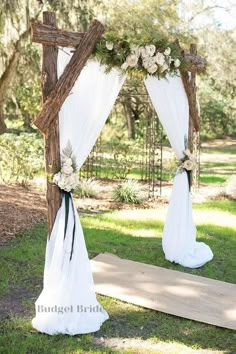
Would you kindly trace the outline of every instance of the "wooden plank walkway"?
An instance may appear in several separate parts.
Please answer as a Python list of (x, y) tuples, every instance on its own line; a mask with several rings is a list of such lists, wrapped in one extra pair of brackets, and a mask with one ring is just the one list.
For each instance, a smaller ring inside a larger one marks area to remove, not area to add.
[(203, 277), (141, 263), (120, 258), (114, 255), (107, 253), (103, 253), (95, 257), (91, 262), (95, 285), (96, 292), (100, 294), (105, 295), (127, 302), (151, 309), (193, 320), (231, 329), (236, 329), (236, 285)]

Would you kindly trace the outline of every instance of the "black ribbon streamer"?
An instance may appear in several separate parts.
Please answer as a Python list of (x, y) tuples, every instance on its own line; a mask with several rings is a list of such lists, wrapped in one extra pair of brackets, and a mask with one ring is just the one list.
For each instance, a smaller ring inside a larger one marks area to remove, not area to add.
[[(64, 235), (64, 241), (66, 237), (66, 235), (67, 230), (69, 215), (69, 211), (70, 201), (72, 202), (72, 196), (70, 192), (63, 191), (63, 192), (65, 199), (65, 218)], [(73, 219), (74, 223), (73, 227), (72, 240), (71, 247), (70, 260), (71, 261), (73, 253), (74, 244), (75, 232), (76, 227), (75, 220), (76, 217), (75, 212), (74, 204), (72, 203), (73, 211)]]
[(185, 170), (187, 174), (189, 187), (189, 191), (191, 191), (192, 179), (192, 171), (185, 169), (183, 170)]

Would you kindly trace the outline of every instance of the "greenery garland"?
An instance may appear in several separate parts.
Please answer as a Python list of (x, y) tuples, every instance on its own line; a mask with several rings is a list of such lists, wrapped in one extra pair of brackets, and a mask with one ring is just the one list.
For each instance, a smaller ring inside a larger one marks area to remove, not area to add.
[(126, 36), (121, 36), (115, 32), (107, 32), (97, 43), (93, 54), (95, 58), (107, 67), (107, 73), (114, 67), (117, 68), (131, 76), (145, 77), (149, 75), (157, 76), (159, 78), (165, 78), (167, 74), (177, 75), (179, 69), (186, 67), (186, 63), (179, 47), (162, 35), (157, 33), (154, 37), (151, 38), (147, 36), (141, 37), (137, 35), (133, 37)]

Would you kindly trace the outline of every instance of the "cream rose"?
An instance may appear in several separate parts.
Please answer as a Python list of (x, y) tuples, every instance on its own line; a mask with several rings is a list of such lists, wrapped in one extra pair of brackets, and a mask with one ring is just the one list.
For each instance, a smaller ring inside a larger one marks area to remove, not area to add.
[(149, 54), (145, 47), (140, 47), (139, 50), (139, 56), (140, 54), (142, 58), (145, 59), (149, 57)]
[(73, 162), (71, 158), (66, 158), (64, 162), (65, 165), (72, 166)]
[(112, 42), (108, 42), (107, 40), (106, 44), (106, 48), (110, 51), (114, 48), (114, 44)]
[(165, 55), (168, 56), (169, 56), (171, 52), (171, 48), (169, 47), (167, 47), (164, 52)]
[(167, 71), (166, 70), (170, 67), (166, 64), (168, 63), (164, 63), (161, 68), (161, 72)]
[(130, 54), (126, 59), (126, 61), (130, 67), (135, 67), (138, 63), (138, 57), (134, 54)]
[(157, 64), (154, 64), (147, 69), (150, 74), (154, 74), (157, 70), (158, 68)]
[(165, 62), (165, 58), (163, 54), (159, 52), (158, 52), (155, 57), (156, 62), (158, 65), (163, 66)]
[(151, 44), (150, 45), (146, 45), (145, 48), (146, 51), (149, 56), (153, 56), (155, 53), (156, 49), (155, 45)]
[(122, 71), (123, 70), (127, 70), (127, 69), (129, 65), (127, 62), (124, 62), (121, 66)]
[(181, 63), (179, 59), (177, 58), (176, 60), (175, 58), (174, 65), (176, 68), (180, 66)]
[(187, 150), (184, 150), (184, 154), (187, 156), (190, 156), (191, 154), (190, 150), (189, 149), (185, 149)]
[(193, 170), (195, 165), (193, 162), (194, 161), (189, 160), (185, 160), (183, 163), (183, 168), (184, 168), (189, 171)]
[(61, 170), (62, 173), (66, 175), (71, 175), (69, 174), (73, 173), (73, 167), (68, 165), (63, 165), (62, 169)]

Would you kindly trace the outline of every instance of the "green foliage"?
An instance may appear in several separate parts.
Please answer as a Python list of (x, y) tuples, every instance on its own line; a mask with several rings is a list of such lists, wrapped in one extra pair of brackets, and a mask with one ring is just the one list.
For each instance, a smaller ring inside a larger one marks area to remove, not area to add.
[[(126, 62), (127, 57), (130, 55), (138, 56), (139, 58), (137, 64), (133, 67), (129, 66), (125, 71), (132, 77), (145, 77), (150, 74), (147, 69), (143, 65), (143, 61), (140, 54), (138, 54), (138, 48), (143, 48), (147, 45), (154, 45), (156, 49), (156, 53), (163, 53), (168, 48), (172, 49), (170, 55), (165, 55), (165, 63), (168, 67), (163, 71), (163, 65), (157, 65), (157, 70), (152, 74), (160, 78), (165, 77), (167, 73), (177, 74), (177, 70), (174, 64), (175, 59), (180, 59), (180, 68), (184, 68), (185, 64), (184, 59), (178, 47), (169, 41), (167, 37), (159, 32), (156, 32), (154, 37), (151, 37), (150, 34), (145, 36), (134, 33), (130, 37), (126, 34), (122, 36), (117, 32), (107, 32), (97, 43), (94, 51), (94, 55), (102, 64), (106, 65), (108, 73), (113, 67), (121, 68), (122, 64)], [(107, 48), (107, 44), (111, 44), (112, 48)], [(153, 55), (150, 56), (153, 60)]]
[(87, 179), (83, 178), (82, 178), (78, 187), (74, 190), (73, 194), (78, 197), (81, 198), (96, 198), (98, 194), (99, 190), (99, 182), (92, 178)]
[(0, 178), (6, 183), (12, 182), (27, 185), (31, 179), (32, 180), (35, 175), (43, 170), (43, 143), (42, 138), (35, 134), (29, 134), (25, 133), (18, 136), (14, 134), (5, 134), (0, 137)]
[(140, 191), (140, 187), (137, 181), (133, 180), (126, 180), (121, 184), (114, 188), (113, 193), (114, 199), (117, 201), (125, 203), (140, 204), (142, 200)]

